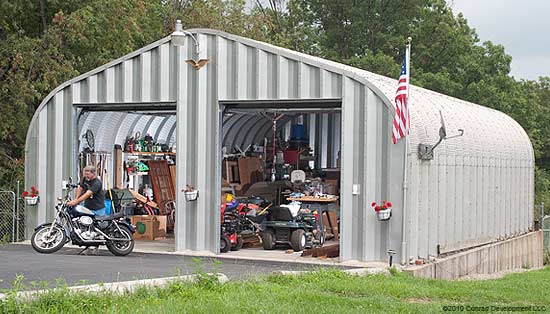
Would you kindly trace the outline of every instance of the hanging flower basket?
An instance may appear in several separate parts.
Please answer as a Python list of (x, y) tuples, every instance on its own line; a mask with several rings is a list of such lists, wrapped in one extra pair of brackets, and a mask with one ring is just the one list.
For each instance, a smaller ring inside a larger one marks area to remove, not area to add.
[(382, 221), (389, 220), (391, 216), (391, 207), (390, 209), (382, 210), (378, 211), (377, 213), (377, 217), (379, 221)]
[(198, 190), (197, 190), (193, 187), (189, 185), (186, 185), (186, 188), (181, 191), (184, 192), (186, 202), (187, 201), (196, 201), (198, 197)]
[(386, 221), (390, 219), (391, 217), (391, 210), (392, 204), (391, 202), (383, 201), (381, 205), (376, 205), (378, 204), (374, 201), (371, 205), (374, 209), (377, 215), (378, 220), (381, 221)]
[(24, 198), (27, 205), (36, 205), (39, 201), (39, 191), (34, 187), (36, 186), (31, 186), (30, 193), (29, 191), (25, 191), (21, 194)]
[(37, 205), (39, 201), (39, 196), (35, 196), (33, 197), (25, 197), (25, 201), (27, 205)]
[(186, 192), (185, 193), (185, 197), (186, 201), (196, 201), (198, 197), (198, 190), (194, 190), (196, 191)]

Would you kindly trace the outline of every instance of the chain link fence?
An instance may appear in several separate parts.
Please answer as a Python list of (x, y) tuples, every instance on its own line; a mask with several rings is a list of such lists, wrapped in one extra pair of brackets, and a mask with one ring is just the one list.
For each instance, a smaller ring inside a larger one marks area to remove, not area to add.
[(25, 236), (25, 202), (24, 198), (19, 197), (17, 192), (9, 191), (0, 191), (0, 243), (18, 242), (24, 240)]
[(539, 205), (540, 207), (540, 225), (543, 232), (544, 244), (544, 249), (550, 251), (550, 215), (546, 215), (545, 212), (544, 202)]

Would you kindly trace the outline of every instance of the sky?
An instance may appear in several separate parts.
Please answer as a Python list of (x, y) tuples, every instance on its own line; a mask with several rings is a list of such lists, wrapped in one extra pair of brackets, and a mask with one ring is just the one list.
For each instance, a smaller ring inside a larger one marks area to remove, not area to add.
[(518, 79), (524, 79), (537, 80), (539, 76), (550, 76), (550, 19), (547, 14), (550, 10), (550, 0), (446, 0), (455, 13), (462, 12), (470, 27), (475, 28), (481, 42), (489, 40), (494, 43), (503, 45), (507, 54), (512, 56), (511, 75)]

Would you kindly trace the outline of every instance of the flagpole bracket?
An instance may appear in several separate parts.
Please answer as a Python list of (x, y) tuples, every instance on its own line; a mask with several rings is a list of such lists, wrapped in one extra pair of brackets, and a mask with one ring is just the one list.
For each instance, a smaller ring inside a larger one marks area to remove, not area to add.
[(435, 147), (436, 146), (428, 144), (424, 144), (420, 143), (418, 149), (418, 155), (419, 159), (424, 160), (429, 160), (433, 159), (433, 151)]

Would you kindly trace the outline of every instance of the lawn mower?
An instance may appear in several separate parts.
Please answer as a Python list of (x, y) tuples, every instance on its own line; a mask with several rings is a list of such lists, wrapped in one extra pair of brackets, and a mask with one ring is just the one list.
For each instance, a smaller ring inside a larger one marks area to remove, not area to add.
[(224, 253), (230, 250), (236, 251), (241, 249), (243, 244), (243, 237), (258, 235), (261, 229), (261, 224), (265, 218), (266, 209), (271, 205), (264, 199), (254, 196), (240, 200), (234, 199), (232, 195), (228, 195), (227, 202), (222, 204), (221, 209), (221, 229), (220, 252)]
[(294, 217), (291, 211), (288, 207), (276, 206), (268, 209), (265, 221), (261, 225), (262, 229), (261, 233), (262, 245), (265, 250), (273, 250), (277, 244), (286, 244), (291, 246), (294, 251), (301, 251), (307, 248), (311, 248), (315, 246), (323, 246), (325, 239), (325, 232), (322, 220), (322, 216), (319, 212), (315, 211), (301, 209)]

